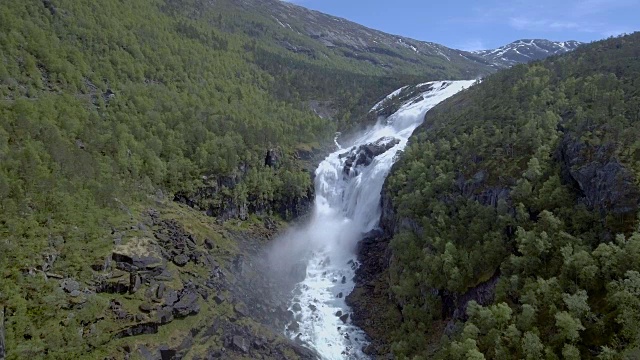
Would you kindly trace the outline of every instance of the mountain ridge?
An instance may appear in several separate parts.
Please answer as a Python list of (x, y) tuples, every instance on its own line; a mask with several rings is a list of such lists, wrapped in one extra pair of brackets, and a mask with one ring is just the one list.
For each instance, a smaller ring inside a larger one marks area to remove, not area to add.
[(520, 39), (494, 49), (480, 50), (471, 51), (476, 55), (480, 56), (493, 64), (499, 68), (506, 68), (520, 63), (524, 63), (537, 60), (541, 60), (547, 57), (572, 51), (585, 43), (573, 40), (565, 41), (553, 41), (545, 39)]

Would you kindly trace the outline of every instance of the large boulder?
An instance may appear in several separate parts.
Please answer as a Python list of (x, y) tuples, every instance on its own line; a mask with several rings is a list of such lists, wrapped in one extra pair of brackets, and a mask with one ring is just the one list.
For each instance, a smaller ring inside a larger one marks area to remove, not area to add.
[(61, 282), (61, 286), (64, 291), (68, 293), (79, 290), (80, 288), (80, 284), (76, 281), (72, 279), (68, 278), (66, 279), (65, 279)]
[(343, 170), (344, 175), (347, 176), (351, 174), (353, 169), (359, 166), (367, 166), (371, 164), (374, 158), (384, 153), (398, 144), (401, 140), (391, 137), (382, 137), (374, 142), (367, 144), (352, 148), (349, 152), (338, 155), (342, 158), (346, 158)]
[(151, 270), (163, 266), (163, 261), (162, 256), (158, 247), (150, 238), (138, 238), (136, 237), (123, 244), (116, 246), (112, 254), (112, 258), (116, 263), (117, 268), (129, 272), (146, 269)]
[(197, 314), (200, 310), (198, 302), (198, 294), (190, 289), (183, 289), (180, 294), (179, 299), (173, 306), (173, 314), (178, 318), (182, 318), (193, 314)]
[(232, 344), (234, 349), (238, 350), (244, 353), (248, 353), (250, 344), (249, 341), (244, 338), (240, 336), (234, 336), (232, 339)]

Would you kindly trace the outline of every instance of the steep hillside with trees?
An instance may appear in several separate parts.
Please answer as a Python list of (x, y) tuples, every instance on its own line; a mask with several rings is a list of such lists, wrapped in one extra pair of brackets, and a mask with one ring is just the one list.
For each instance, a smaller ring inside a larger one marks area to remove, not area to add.
[[(280, 337), (283, 297), (273, 300), (268, 293), (269, 281), (259, 278), (259, 259), (249, 260), (285, 220), (302, 214), (313, 197), (309, 167), (339, 129), (355, 122), (368, 106), (401, 85), (442, 77), (461, 78), (468, 73), (487, 74), (487, 66), (464, 60), (455, 64), (396, 60), (392, 72), (327, 48), (313, 57), (279, 46), (286, 42), (318, 47), (313, 40), (284, 29), (261, 10), (236, 1), (144, 1), (32, 0), (0, 2), (0, 255), (0, 306), (4, 314), (0, 329), (8, 359), (123, 357), (130, 352), (161, 351), (189, 351), (204, 356), (226, 348), (235, 350), (228, 357), (310, 357), (308, 353)], [(257, 314), (245, 304), (259, 304)]]
[[(581, 46), (575, 52), (497, 73), (433, 109), (389, 177), (383, 192), (383, 228), (392, 238), (383, 268), (370, 267), (378, 272), (378, 278), (368, 281), (379, 290), (368, 294), (378, 301), (378, 308), (392, 323), (377, 324), (378, 328), (400, 328), (386, 338), (398, 359), (560, 359), (634, 359), (640, 355), (640, 304), (638, 300), (640, 272), (640, 86), (640, 33)], [(379, 241), (364, 242), (364, 253), (385, 255)], [(386, 293), (392, 296), (391, 303), (383, 301)], [(362, 295), (355, 295), (354, 302), (362, 301)], [(382, 340), (379, 351), (387, 351)]]

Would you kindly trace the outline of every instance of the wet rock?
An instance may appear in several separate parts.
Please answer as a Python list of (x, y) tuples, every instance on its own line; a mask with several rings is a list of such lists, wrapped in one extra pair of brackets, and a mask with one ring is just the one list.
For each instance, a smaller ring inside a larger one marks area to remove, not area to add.
[(349, 318), (349, 314), (344, 314), (339, 317), (339, 319), (344, 323), (346, 323), (347, 322)]
[(293, 332), (298, 332), (300, 328), (299, 324), (297, 321), (293, 320), (287, 327), (288, 331)]
[(341, 292), (340, 291), (337, 295), (337, 298), (342, 298), (343, 297), (343, 293)]
[(346, 283), (346, 276), (342, 276), (341, 283), (344, 284)]
[(265, 339), (255, 339), (253, 342), (253, 347), (257, 349), (265, 349), (267, 343)]
[(302, 309), (300, 304), (298, 303), (294, 303), (292, 307), (292, 310), (298, 312), (300, 312)]
[(341, 317), (343, 315), (342, 311), (338, 310), (335, 314), (336, 317)]
[(311, 311), (316, 311), (317, 309), (317, 307), (315, 305), (311, 304), (308, 306)]
[(345, 166), (344, 164), (343, 171), (344, 175), (347, 176), (351, 173), (353, 169), (359, 166), (366, 166), (370, 165), (375, 157), (380, 155), (397, 145), (401, 140), (391, 137), (383, 137), (374, 142), (360, 146), (351, 150), (351, 152), (341, 154), (340, 157), (346, 157)]

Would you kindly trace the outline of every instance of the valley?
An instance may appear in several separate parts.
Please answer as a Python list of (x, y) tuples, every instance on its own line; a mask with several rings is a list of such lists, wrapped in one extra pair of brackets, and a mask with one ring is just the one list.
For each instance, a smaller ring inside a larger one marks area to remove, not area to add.
[(639, 352), (638, 255), (640, 192), (640, 93), (640, 37), (635, 33), (590, 43), (525, 38), (492, 50), (465, 51), (375, 30), (344, 19), (278, 0), (172, 0), (100, 2), (85, 0), (0, 2), (0, 359), (518, 359), (634, 359)]

